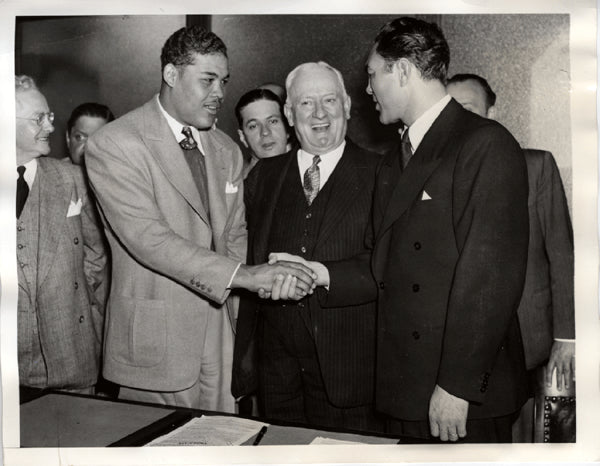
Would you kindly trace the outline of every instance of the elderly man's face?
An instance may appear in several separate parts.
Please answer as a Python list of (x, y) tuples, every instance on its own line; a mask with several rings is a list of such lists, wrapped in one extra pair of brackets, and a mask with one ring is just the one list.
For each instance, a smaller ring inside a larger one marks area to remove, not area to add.
[(271, 157), (285, 153), (288, 140), (288, 136), (280, 110), (280, 104), (271, 100), (263, 99), (257, 101), (251, 102), (240, 110), (240, 114), (242, 118), (242, 129), (238, 131), (242, 141), (253, 153), (259, 159)]
[(16, 92), (16, 136), (17, 164), (21, 165), (33, 159), (50, 153), (49, 136), (55, 129), (47, 117), (40, 118), (41, 126), (37, 121), (41, 115), (48, 114), (49, 110), (48, 104), (45, 98), (38, 90), (32, 89)]
[(295, 77), (291, 85), (289, 97), (291, 105), (285, 107), (286, 115), (290, 123), (294, 127), (302, 149), (314, 155), (320, 155), (328, 152), (338, 147), (343, 141), (346, 135), (347, 121), (350, 116), (350, 98), (343, 95), (343, 91), (334, 73), (328, 69), (318, 66), (301, 69)]
[(473, 80), (468, 80), (460, 82), (447, 84), (447, 92), (459, 103), (466, 109), (483, 117), (487, 117), (488, 111), (486, 103), (486, 96), (485, 91), (480, 84)]
[(229, 78), (228, 60), (223, 54), (219, 53), (205, 55), (197, 53), (194, 58), (194, 62), (190, 65), (177, 68), (169, 63), (167, 72), (174, 72), (172, 83), (172, 107), (173, 117), (183, 124), (195, 127), (202, 130), (210, 128), (215, 121), (225, 94), (225, 87)]

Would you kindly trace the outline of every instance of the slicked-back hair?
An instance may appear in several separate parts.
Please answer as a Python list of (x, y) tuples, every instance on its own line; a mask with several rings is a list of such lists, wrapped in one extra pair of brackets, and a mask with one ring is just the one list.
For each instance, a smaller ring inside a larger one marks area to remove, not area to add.
[(286, 78), (285, 84), (287, 97), (285, 105), (291, 108), (291, 104), (290, 93), (292, 84), (296, 76), (302, 69), (313, 66), (320, 67), (328, 70), (334, 73), (342, 91), (342, 94), (345, 100), (348, 97), (345, 86), (342, 74), (335, 68), (327, 63), (323, 61), (317, 62), (309, 62), (299, 65), (290, 72)]
[(410, 17), (403, 17), (392, 20), (382, 27), (375, 39), (375, 50), (389, 65), (403, 58), (408, 59), (419, 71), (425, 80), (437, 79), (445, 85), (450, 58), (449, 47), (440, 28), (436, 24)]
[(221, 54), (227, 57), (227, 49), (223, 41), (215, 34), (198, 25), (188, 27), (184, 27), (176, 31), (168, 38), (163, 47), (161, 53), (161, 70), (170, 63), (178, 67), (185, 66), (193, 64), (195, 54), (209, 55), (212, 54)]
[(457, 74), (452, 77), (448, 80), (447, 84), (457, 83), (469, 81), (474, 81), (480, 85), (484, 91), (486, 96), (486, 111), (495, 104), (496, 100), (496, 95), (485, 78), (475, 74), (464, 73), (462, 74)]
[(115, 118), (108, 106), (102, 104), (91, 102), (84, 103), (76, 107), (72, 112), (67, 123), (67, 134), (70, 134), (73, 127), (80, 117), (85, 116), (103, 118), (107, 123), (113, 121)]
[(235, 107), (235, 113), (240, 129), (243, 127), (243, 119), (241, 115), (241, 111), (250, 104), (262, 100), (273, 101), (277, 104), (284, 123), (287, 125), (283, 110), (283, 104), (275, 93), (267, 89), (257, 88), (258, 89), (253, 89), (245, 93), (238, 101)]
[(38, 90), (34, 80), (30, 77), (26, 75), (15, 75), (15, 92), (19, 92), (29, 90)]

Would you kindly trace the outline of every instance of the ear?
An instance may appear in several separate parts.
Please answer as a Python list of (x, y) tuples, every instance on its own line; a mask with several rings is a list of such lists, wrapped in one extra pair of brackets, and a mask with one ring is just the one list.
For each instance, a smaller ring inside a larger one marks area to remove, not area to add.
[(495, 120), (496, 118), (496, 107), (494, 106), (492, 106), (488, 108), (486, 117), (489, 119)]
[(284, 106), (284, 113), (288, 121), (290, 127), (293, 127), (294, 125), (293, 113), (291, 107), (291, 105), (288, 105), (287, 102)]
[(179, 76), (179, 69), (173, 64), (169, 63), (164, 67), (162, 75), (163, 75), (163, 81), (170, 87), (174, 86)]
[(70, 141), (68, 129), (65, 133), (66, 143), (68, 149), (70, 150)]
[(350, 115), (351, 105), (351, 100), (350, 96), (347, 95), (344, 100), (343, 105), (345, 117), (348, 121), (350, 119), (351, 113)]
[(238, 135), (241, 142), (244, 146), (244, 147), (249, 148), (249, 147), (244, 134), (242, 130), (238, 129)]
[(396, 62), (395, 62), (393, 66), (398, 74), (399, 78), (399, 82), (401, 86), (405, 86), (410, 78), (413, 71), (413, 66), (409, 60), (405, 58), (401, 58)]

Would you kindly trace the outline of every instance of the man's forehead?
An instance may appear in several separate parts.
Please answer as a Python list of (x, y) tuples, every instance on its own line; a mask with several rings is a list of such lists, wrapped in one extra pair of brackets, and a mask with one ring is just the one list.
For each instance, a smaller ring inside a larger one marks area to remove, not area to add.
[(313, 92), (328, 92), (337, 93), (341, 92), (341, 86), (334, 72), (328, 69), (320, 67), (312, 67), (314, 68), (300, 70), (292, 82), (290, 92), (296, 96)]
[(38, 110), (46, 110), (47, 104), (45, 97), (36, 89), (28, 89), (16, 92), (16, 99), (17, 107), (23, 107), (27, 109)]

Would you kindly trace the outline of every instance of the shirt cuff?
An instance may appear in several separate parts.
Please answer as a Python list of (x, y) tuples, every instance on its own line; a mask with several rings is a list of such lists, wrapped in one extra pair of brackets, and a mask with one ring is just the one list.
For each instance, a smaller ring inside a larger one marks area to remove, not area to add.
[(564, 342), (568, 342), (575, 343), (575, 339), (568, 339), (558, 338), (554, 338), (555, 341)]
[(241, 265), (241, 261), (234, 270), (229, 281), (227, 286), (226, 289), (231, 289), (231, 285), (234, 278)]

